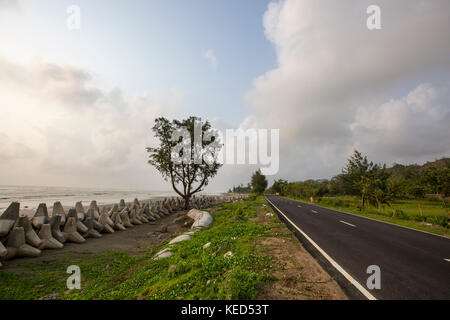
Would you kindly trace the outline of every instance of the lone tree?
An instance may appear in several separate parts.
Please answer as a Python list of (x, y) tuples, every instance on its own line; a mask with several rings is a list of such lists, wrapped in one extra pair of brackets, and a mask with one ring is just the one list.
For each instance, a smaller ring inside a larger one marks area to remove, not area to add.
[(260, 169), (259, 169), (252, 175), (251, 182), (252, 188), (254, 193), (259, 194), (261, 194), (266, 190), (268, 183), (265, 176), (262, 174)]
[(152, 129), (155, 135), (159, 140), (159, 146), (155, 148), (148, 146), (149, 158), (148, 163), (156, 168), (161, 174), (166, 181), (170, 181), (174, 191), (184, 199), (184, 209), (189, 209), (190, 198), (196, 193), (201, 192), (208, 184), (211, 178), (215, 176), (222, 165), (217, 160), (218, 153), (222, 147), (218, 140), (217, 131), (212, 129), (210, 123), (206, 121), (202, 123), (200, 118), (192, 116), (181, 121), (177, 120), (170, 121), (163, 117), (155, 119), (155, 124)]

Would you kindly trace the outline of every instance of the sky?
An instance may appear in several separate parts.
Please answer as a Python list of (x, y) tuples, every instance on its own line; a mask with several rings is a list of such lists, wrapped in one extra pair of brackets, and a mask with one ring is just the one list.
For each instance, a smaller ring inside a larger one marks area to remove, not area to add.
[[(156, 144), (150, 130), (156, 117), (181, 118), (193, 115), (208, 119), (219, 129), (280, 129), (280, 170), (268, 180), (283, 178), (292, 181), (313, 178), (329, 178), (339, 172), (355, 147), (378, 163), (422, 163), (450, 155), (450, 25), (448, 0), (403, 0), (393, 1), (339, 0), (221, 1), (193, 0), (189, 1), (49, 0), (0, 0), (0, 180), (0, 184), (130, 188), (166, 190), (171, 188), (147, 162), (145, 147)], [(249, 181), (254, 165), (225, 165), (205, 191), (216, 192)], [(368, 30), (366, 9), (371, 3), (381, 7), (381, 30)], [(70, 30), (67, 26), (71, 4), (80, 7), (80, 29)]]

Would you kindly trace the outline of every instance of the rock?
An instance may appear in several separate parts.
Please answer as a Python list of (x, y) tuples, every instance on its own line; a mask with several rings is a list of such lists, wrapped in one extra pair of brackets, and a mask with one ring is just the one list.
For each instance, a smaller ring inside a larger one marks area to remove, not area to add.
[(62, 223), (61, 222), (63, 218), (64, 217), (64, 221), (66, 217), (59, 214), (54, 216), (50, 219), (50, 225), (52, 228), (52, 234), (55, 239), (62, 243), (66, 242), (66, 239), (61, 231), (61, 227)]
[(24, 216), (25, 217), (20, 217), (16, 226), (24, 228), (26, 242), (32, 246), (38, 248), (42, 243), (42, 241), (36, 233), (32, 227), (31, 222), (28, 218)]
[(41, 246), (40, 244), (39, 249), (58, 249), (63, 248), (64, 245), (53, 237), (52, 235), (51, 226), (50, 224), (43, 224), (41, 227), (39, 234), (39, 237), (42, 241)]
[(128, 212), (126, 210), (122, 210), (121, 214), (120, 212), (120, 217), (122, 221), (122, 223), (126, 228), (133, 227), (133, 226), (130, 221), (129, 218)]
[(66, 215), (63, 207), (61, 203), (61, 202), (58, 201), (54, 203), (53, 208), (52, 214), (52, 218), (58, 215), (61, 216), (61, 225), (64, 225), (66, 221)]
[[(7, 254), (7, 250), (4, 246), (2, 242), (0, 240), (0, 258), (2, 258), (6, 256)], [(1, 263), (0, 265), (1, 267)]]
[(193, 229), (204, 229), (209, 228), (209, 227), (213, 221), (213, 218), (208, 212), (204, 211), (200, 211), (196, 209), (193, 209), (188, 212), (187, 216), (195, 220), (191, 227)]
[(93, 210), (94, 214), (94, 217), (92, 217), (96, 220), (98, 220), (100, 215), (100, 210), (97, 204), (97, 202), (96, 200), (92, 200), (89, 207), (88, 213), (89, 211), (89, 210)]
[(229, 258), (233, 257), (233, 253), (230, 251), (229, 251), (224, 254), (224, 258)]
[(126, 207), (125, 200), (123, 199), (121, 199), (119, 205), (119, 209), (122, 210)]
[(190, 240), (191, 238), (191, 236), (187, 235), (181, 235), (173, 239), (168, 243), (170, 244), (177, 243), (183, 241)]
[(206, 249), (210, 247), (211, 246), (211, 242), (206, 243), (203, 247), (203, 249)]
[(32, 224), (36, 229), (40, 229), (40, 228), (42, 224), (47, 224), (49, 221), (49, 219), (47, 207), (45, 203), (41, 203), (38, 207), (35, 214), (32, 219)]
[(274, 216), (274, 214), (270, 212), (266, 213), (266, 216)]
[(73, 217), (68, 217), (67, 221), (62, 232), (67, 242), (82, 243), (86, 242), (86, 241), (77, 231), (77, 218)]
[(171, 256), (172, 255), (174, 254), (170, 251), (170, 248), (166, 248), (157, 253), (155, 257), (154, 256), (154, 260), (158, 260), (162, 258), (166, 258)]
[(44, 296), (41, 298), (39, 299), (42, 300), (56, 300), (60, 298), (61, 297), (59, 293), (55, 293), (51, 294)]
[(110, 218), (107, 213), (102, 213), (100, 216), (99, 221), (98, 221), (103, 227), (98, 231), (105, 233), (114, 233), (114, 230), (111, 224), (114, 225), (114, 223)]
[(78, 219), (81, 221), (83, 221), (85, 218), (85, 211), (81, 201), (77, 201), (79, 202), (76, 202), (75, 208), (77, 215)]
[(102, 236), (95, 228), (94, 219), (90, 217), (86, 219), (84, 223), (88, 229), (89, 230), (85, 233), (83, 235), (84, 238), (101, 238)]
[(5, 256), (5, 260), (11, 259), (16, 256), (23, 257), (37, 257), (41, 255), (41, 250), (33, 247), (25, 243), (25, 235), (24, 228), (20, 227), (15, 227), (10, 233), (8, 237), (7, 244), (7, 255)]
[(168, 228), (167, 225), (163, 225), (160, 230), (161, 233), (167, 233), (168, 232)]
[(172, 265), (168, 268), (168, 272), (174, 272), (176, 270), (177, 266), (176, 265)]

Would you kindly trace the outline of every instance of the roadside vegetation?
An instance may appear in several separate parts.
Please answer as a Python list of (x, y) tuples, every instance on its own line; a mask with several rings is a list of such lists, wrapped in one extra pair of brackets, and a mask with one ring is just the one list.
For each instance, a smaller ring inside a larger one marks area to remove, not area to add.
[(356, 214), (365, 215), (373, 218), (438, 234), (449, 236), (449, 209), (448, 198), (450, 194), (450, 159), (446, 158), (422, 165), (406, 165), (395, 164), (389, 168), (384, 164), (375, 164), (355, 150), (354, 154), (349, 158), (347, 164), (340, 174), (331, 179), (309, 180), (297, 182), (290, 182), (280, 179), (275, 182), (266, 192), (313, 203), (327, 207)]
[[(266, 217), (271, 223), (260, 224), (256, 218), (259, 211), (272, 212), (262, 196), (251, 196), (247, 199), (236, 203), (226, 203), (208, 210), (214, 216), (214, 222), (210, 229), (195, 233), (189, 241), (180, 242), (171, 250), (174, 254), (169, 258), (154, 260), (155, 253), (165, 248), (168, 240), (164, 241), (158, 247), (145, 249), (141, 254), (130, 255), (124, 252), (84, 253), (75, 253), (55, 259), (50, 258), (36, 262), (32, 261), (15, 265), (0, 271), (0, 299), (181, 299), (254, 299), (258, 293), (258, 288), (275, 279), (268, 271), (278, 267), (276, 261), (262, 250), (254, 250), (259, 240), (264, 237), (286, 237), (284, 233), (274, 233), (272, 229), (284, 227), (275, 215)], [(66, 272), (68, 265), (78, 265), (81, 270), (81, 290), (67, 290), (66, 281), (69, 276)], [(207, 249), (202, 248), (206, 243), (211, 243)], [(293, 236), (286, 228), (287, 235)]]

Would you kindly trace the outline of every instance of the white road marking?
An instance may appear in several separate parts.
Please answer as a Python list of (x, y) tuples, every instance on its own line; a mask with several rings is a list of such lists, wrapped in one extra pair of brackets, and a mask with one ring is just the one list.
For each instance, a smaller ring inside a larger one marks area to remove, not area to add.
[(357, 227), (356, 226), (347, 222), (340, 220), (340, 222), (348, 225), (353, 227)]
[(284, 218), (306, 238), (330, 263), (334, 267), (369, 300), (378, 300), (369, 292), (358, 282), (348, 273), (335, 261), (321, 248), (305, 233), (295, 224), (279, 209), (266, 197), (266, 199), (280, 214), (284, 216)]
[(300, 208), (303, 206), (298, 205), (299, 209)]
[(450, 262), (450, 259), (443, 259), (446, 260), (448, 262)]
[(314, 210), (310, 210), (314, 213), (318, 213), (318, 212)]

